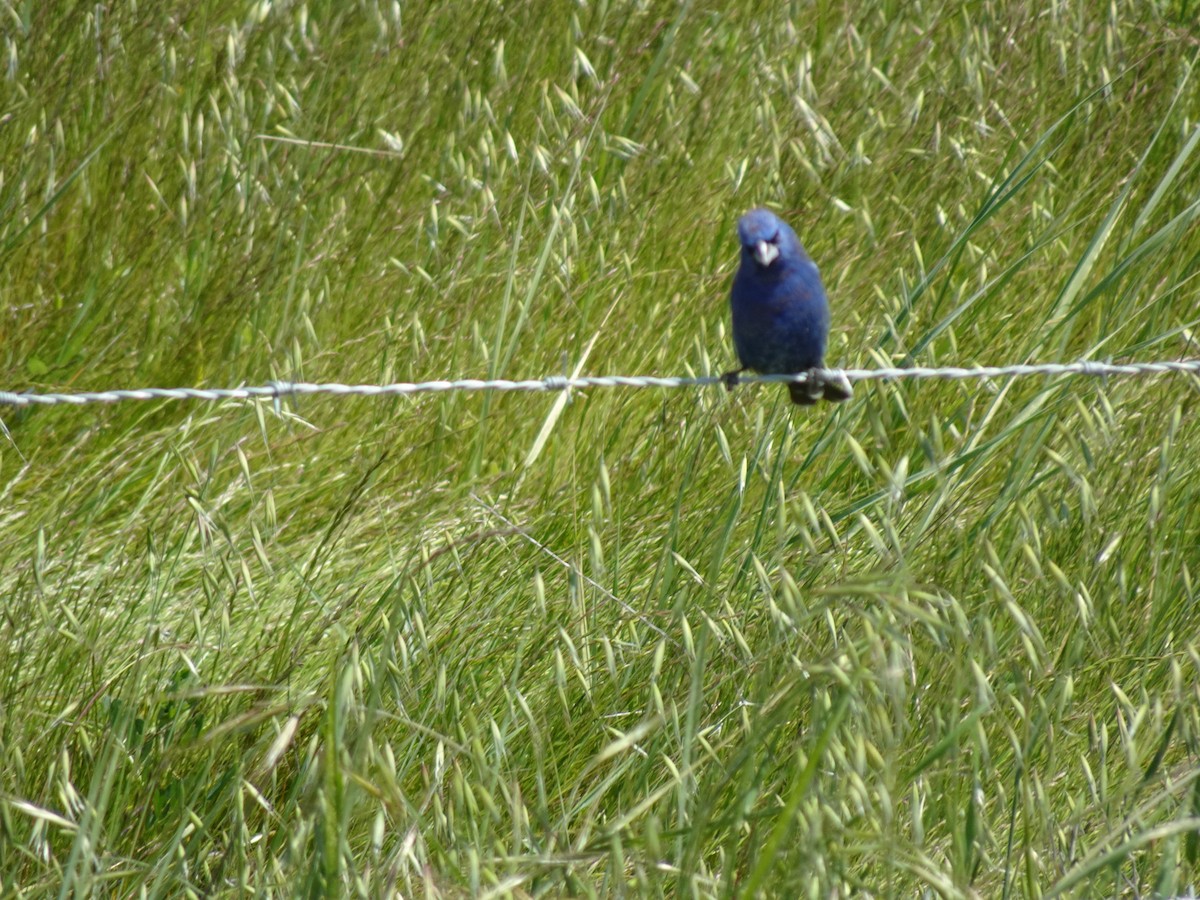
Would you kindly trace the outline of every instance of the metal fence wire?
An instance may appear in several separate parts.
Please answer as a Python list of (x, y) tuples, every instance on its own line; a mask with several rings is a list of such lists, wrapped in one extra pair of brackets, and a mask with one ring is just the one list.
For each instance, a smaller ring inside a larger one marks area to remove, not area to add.
[[(561, 391), (569, 389), (619, 387), (650, 388), (708, 387), (727, 383), (724, 377), (615, 376), (553, 377), (526, 380), (482, 379), (442, 380), (385, 384), (347, 384), (274, 381), (263, 385), (232, 388), (146, 388), (64, 393), (0, 392), (0, 405), (19, 407), (112, 403), (129, 400), (198, 400), (205, 401), (271, 399), (317, 395), (384, 397), (455, 391)], [(1084, 360), (1068, 363), (1015, 364), (1002, 366), (877, 368), (873, 369), (828, 369), (792, 375), (739, 375), (738, 384), (802, 382), (811, 377), (859, 382), (916, 379), (964, 380), (1033, 376), (1125, 376), (1187, 373), (1200, 375), (1200, 359), (1119, 363)]]

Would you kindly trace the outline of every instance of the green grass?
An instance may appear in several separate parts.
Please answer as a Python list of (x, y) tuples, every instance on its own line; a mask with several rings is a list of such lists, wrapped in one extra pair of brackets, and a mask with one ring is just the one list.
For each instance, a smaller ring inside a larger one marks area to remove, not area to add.
[[(564, 395), (462, 393), (391, 399), (313, 397), (290, 403), (148, 403), (0, 410), (0, 895), (9, 896), (723, 896), (1168, 897), (1200, 881), (1200, 381), (1175, 376), (862, 384), (847, 405), (792, 409), (777, 386), (683, 390), (597, 389)], [(716, 374), (732, 364), (726, 294), (736, 257), (734, 219), (759, 202), (782, 211), (821, 266), (834, 308), (831, 365), (952, 364), (1195, 358), (1200, 312), (1200, 32), (1189, 0), (1058, 2), (446, 4), (197, 3), (0, 4), (4, 98), (0, 113), (0, 390), (254, 385), (273, 379), (356, 382), (581, 374)]]

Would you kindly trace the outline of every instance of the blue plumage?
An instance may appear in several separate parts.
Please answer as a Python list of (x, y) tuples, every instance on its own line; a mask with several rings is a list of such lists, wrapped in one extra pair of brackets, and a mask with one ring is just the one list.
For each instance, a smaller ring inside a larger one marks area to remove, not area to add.
[[(828, 303), (817, 267), (805, 251), (794, 231), (771, 211), (759, 208), (746, 213), (738, 222), (738, 234), (741, 245), (741, 263), (732, 283), (731, 302), (734, 343), (742, 366), (764, 374), (800, 373), (823, 367), (830, 322)], [(839, 402), (850, 397), (850, 385), (844, 380), (833, 382), (810, 378), (808, 382), (788, 384), (792, 401), (806, 406), (822, 398)], [(735, 382), (738, 371), (726, 374), (728, 384)]]

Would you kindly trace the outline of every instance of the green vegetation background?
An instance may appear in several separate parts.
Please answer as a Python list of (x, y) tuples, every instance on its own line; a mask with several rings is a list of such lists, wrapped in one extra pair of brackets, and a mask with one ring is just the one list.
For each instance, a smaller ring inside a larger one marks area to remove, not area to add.
[[(152, 403), (0, 410), (0, 889), (4, 896), (557, 896), (1170, 896), (1200, 874), (1200, 433), (1194, 377), (862, 384), (846, 406), (791, 409), (779, 388), (644, 390), (249, 403)], [(732, 223), (749, 206), (768, 203), (792, 221), (821, 267), (834, 305), (833, 365), (997, 363), (1198, 357), (1199, 11), (1191, 0), (726, 3), (54, 2), (0, 2), (0, 389), (56, 390), (256, 384), (275, 379), (354, 382), (586, 374), (713, 374), (732, 364), (725, 293), (737, 257)]]

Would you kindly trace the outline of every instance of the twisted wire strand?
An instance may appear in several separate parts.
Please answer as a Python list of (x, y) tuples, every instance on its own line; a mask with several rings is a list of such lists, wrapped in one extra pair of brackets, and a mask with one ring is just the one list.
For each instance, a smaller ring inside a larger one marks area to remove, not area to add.
[[(722, 376), (677, 377), (665, 376), (553, 376), (528, 380), (482, 379), (441, 380), (384, 384), (363, 384), (317, 383), (277, 381), (262, 385), (223, 389), (183, 388), (147, 388), (65, 393), (0, 392), (0, 404), (17, 407), (112, 403), (128, 400), (200, 400), (205, 401), (271, 399), (315, 395), (381, 397), (457, 391), (551, 391), (595, 387), (675, 388), (716, 386), (727, 383)], [(1200, 359), (1172, 361), (1150, 361), (1118, 364), (1088, 360), (1065, 363), (1017, 364), (1001, 366), (880, 368), (874, 369), (828, 369), (816, 371), (817, 379), (856, 382), (916, 379), (967, 380), (1041, 375), (1048, 376), (1086, 375), (1093, 376), (1124, 376), (1181, 373), (1200, 374)], [(738, 375), (737, 384), (805, 382), (809, 373), (778, 375)]]

